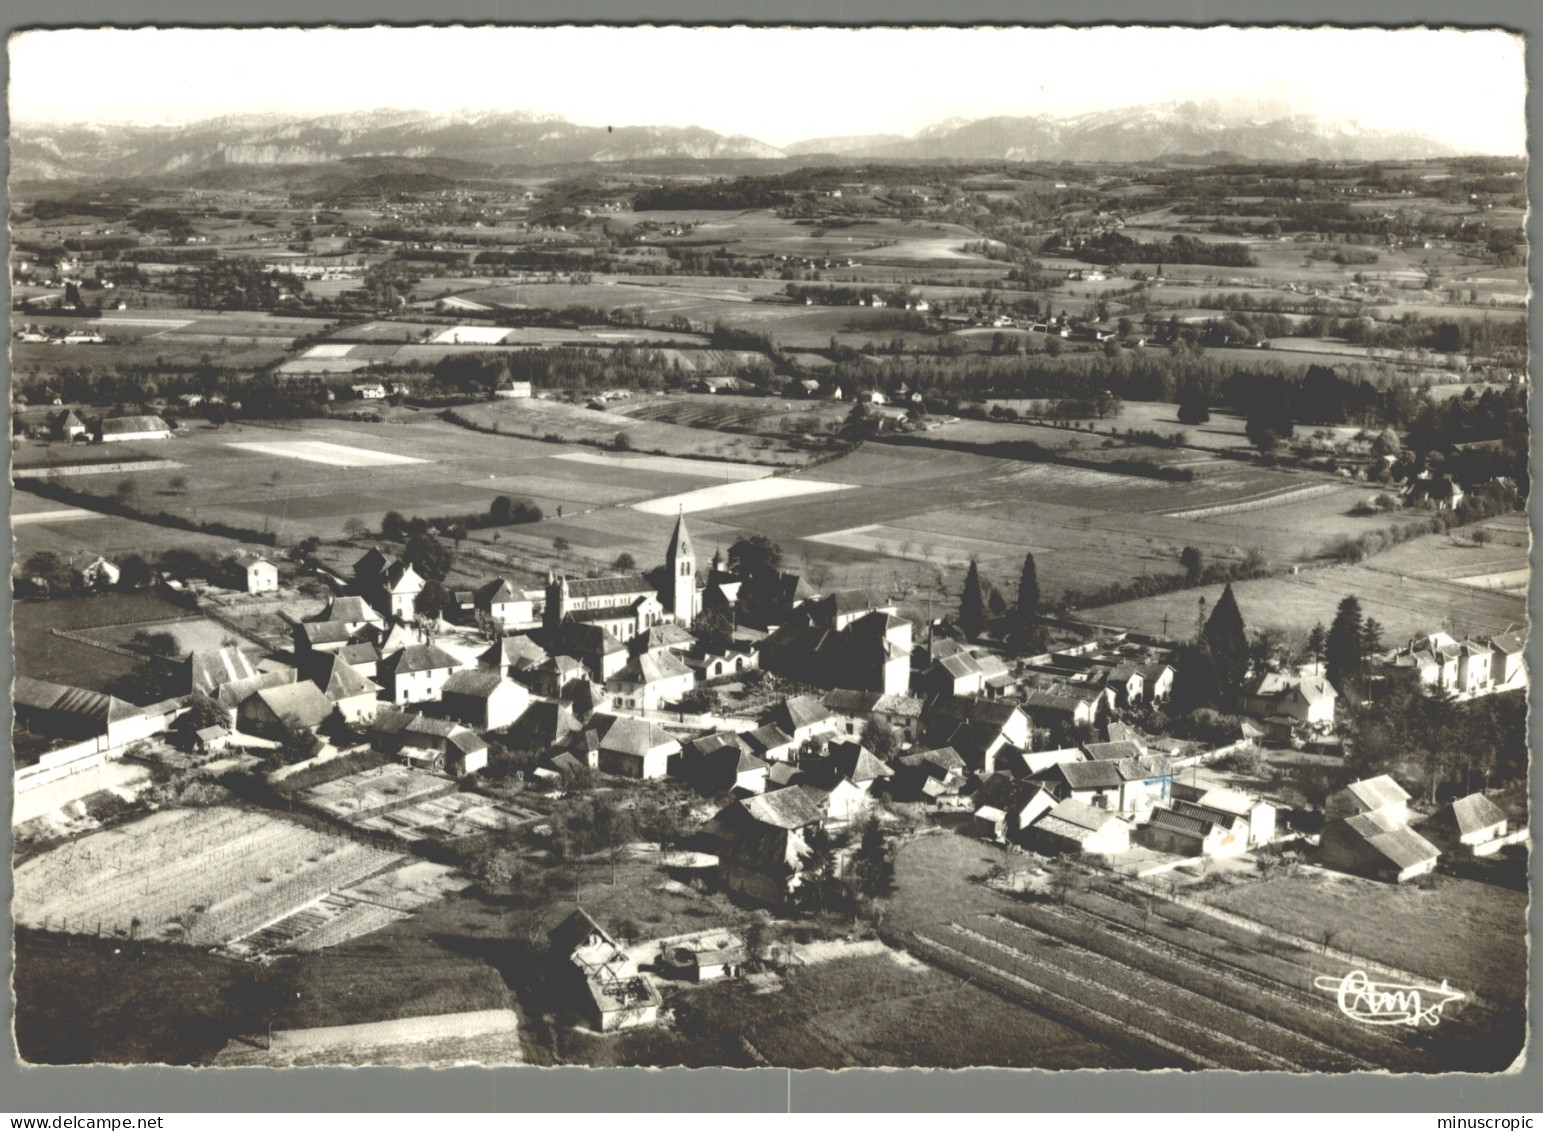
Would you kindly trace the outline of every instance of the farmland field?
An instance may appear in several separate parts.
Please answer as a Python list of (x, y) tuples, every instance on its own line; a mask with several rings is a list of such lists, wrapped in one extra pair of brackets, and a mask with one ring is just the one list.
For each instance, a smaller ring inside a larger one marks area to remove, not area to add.
[(88, 934), (132, 934), (205, 946), (236, 940), (328, 894), (350, 886), (401, 862), (401, 856), (267, 815), (240, 809), (213, 808), (161, 811), (132, 824), (98, 832), (25, 861), (15, 872), (18, 924)]
[(79, 686), (89, 690), (106, 691), (119, 678), (136, 668), (134, 660), (71, 639), (52, 635), (51, 629), (89, 631), (100, 630), (102, 626), (164, 621), (169, 618), (189, 616), (189, 610), (173, 604), (154, 591), (143, 591), (130, 594), (110, 593), (50, 600), (19, 600), (13, 603), (14, 654), (18, 672), (33, 678)]
[[(1252, 629), (1271, 627), (1299, 635), (1316, 623), (1331, 624), (1340, 599), (1351, 594), (1358, 598), (1364, 615), (1379, 620), (1390, 645), (1442, 628), (1457, 637), (1499, 633), (1526, 623), (1525, 594), (1504, 589), (1470, 586), (1441, 578), (1401, 572), (1388, 559), (1398, 553), (1404, 561), (1419, 561), (1422, 548), (1437, 553), (1447, 546), (1446, 535), (1426, 535), (1357, 565), (1336, 565), (1305, 570), (1296, 575), (1236, 582), (1234, 591), (1246, 624)], [(1221, 587), (1206, 587), (1086, 610), (1088, 619), (1137, 631), (1160, 633), (1164, 626), (1191, 624), (1199, 595), (1214, 605)]]
[[(1222, 889), (1210, 898), (1217, 906), (1298, 934), (1312, 934), (1310, 928), (1338, 928), (1335, 947), (1399, 967), (1494, 1001), (1515, 1004), (1525, 996), (1527, 896), (1524, 892), (1444, 875), (1434, 888), (1425, 889), (1413, 884), (1396, 885), (1336, 874), (1315, 872)], [(1446, 926), (1434, 934), (1424, 927), (1434, 921)]]

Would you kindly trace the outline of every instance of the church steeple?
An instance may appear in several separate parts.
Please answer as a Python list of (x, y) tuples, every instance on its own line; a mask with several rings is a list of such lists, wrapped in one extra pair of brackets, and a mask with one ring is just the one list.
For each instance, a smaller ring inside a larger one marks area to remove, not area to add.
[(681, 511), (666, 553), (666, 566), (671, 578), (671, 582), (665, 594), (668, 598), (670, 610), (677, 622), (688, 626), (695, 618), (697, 610), (696, 573), (696, 557)]

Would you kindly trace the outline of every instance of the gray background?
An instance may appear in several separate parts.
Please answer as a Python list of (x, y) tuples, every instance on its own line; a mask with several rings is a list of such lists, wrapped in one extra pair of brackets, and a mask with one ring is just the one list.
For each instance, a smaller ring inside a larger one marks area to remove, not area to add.
[[(1536, 1064), (1504, 1077), (1288, 1076), (1284, 1074), (873, 1070), (846, 1071), (577, 1069), (439, 1070), (349, 1069), (229, 1070), (20, 1067), (8, 1032), (0, 1056), (0, 1110), (12, 1113), (238, 1111), (756, 1110), (1337, 1111), (1514, 1112), (1543, 1109), (1543, 1072)], [(1530, 35), (1543, 28), (1543, 7), (1534, 0), (1361, 0), (1353, 5), (1341, 0), (1192, 0), (1070, 0), (1033, 4), (988, 0), (952, 0), (946, 5), (918, 0), (812, 2), (808, 0), (664, 0), (501, 3), (496, 0), (265, 0), (260, 5), (233, 0), (56, 0), (15, 4), (0, 11), (0, 27), (265, 24), (494, 23), (1014, 24), (1325, 24), (1505, 27)], [(7, 983), (12, 968), (9, 869), (0, 869), (0, 930)], [(1538, 118), (1541, 59), (1528, 52), (1528, 123)], [(9, 648), (0, 655), (0, 689), (9, 715)], [(1532, 639), (1527, 657), (1534, 673), (1543, 673), (1543, 640)], [(1536, 165), (1529, 170), (1531, 200), (1543, 199), (1543, 180)], [(1535, 210), (1529, 219), (1530, 244), (1536, 249), (1543, 226)], [(1533, 401), (1533, 435), (1543, 434), (1543, 413)], [(9, 585), (0, 585), (0, 605), (9, 624)], [(784, 68), (767, 66), (762, 74), (773, 88)], [(0, 799), (9, 800), (10, 772), (0, 773)], [(1531, 310), (1532, 341), (1541, 340), (1538, 310)], [(1410, 83), (1441, 82), (1440, 75), (1410, 74)], [(1534, 994), (1540, 962), (1536, 949), (1531, 954)], [(1530, 922), (1535, 936), (1541, 914), (1534, 901)], [(1532, 257), (1530, 277), (1537, 289), (1539, 258)], [(1097, 82), (1097, 59), (1089, 59), (1089, 81)], [(9, 856), (9, 820), (0, 841)], [(7, 568), (11, 551), (8, 539), (0, 547)], [(1032, 75), (1032, 59), (1024, 59), (1025, 81)], [(1534, 891), (1540, 871), (1533, 855)]]

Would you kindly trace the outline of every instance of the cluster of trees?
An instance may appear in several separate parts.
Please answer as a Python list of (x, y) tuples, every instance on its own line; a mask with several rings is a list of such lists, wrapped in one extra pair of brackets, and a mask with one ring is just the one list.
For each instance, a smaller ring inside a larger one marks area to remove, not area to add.
[(672, 184), (644, 190), (633, 198), (633, 211), (732, 210), (780, 207), (790, 202), (790, 196), (770, 179), (742, 177), (730, 182), (719, 179), (707, 184)]
[(1106, 264), (1147, 263), (1233, 267), (1257, 266), (1257, 262), (1244, 244), (1207, 242), (1176, 233), (1168, 243), (1136, 241), (1115, 230), (1096, 237), (1077, 250), (1078, 257), (1090, 262)]

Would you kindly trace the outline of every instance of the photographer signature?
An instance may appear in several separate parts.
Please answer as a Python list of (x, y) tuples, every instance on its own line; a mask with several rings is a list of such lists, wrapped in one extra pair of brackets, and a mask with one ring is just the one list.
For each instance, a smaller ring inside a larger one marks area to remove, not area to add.
[(1466, 997), (1462, 992), (1450, 989), (1444, 979), (1439, 987), (1372, 982), (1365, 971), (1353, 970), (1343, 977), (1319, 976), (1314, 979), (1315, 988), (1336, 992), (1339, 1009), (1347, 1017), (1362, 1024), (1419, 1026), (1423, 1021), (1434, 1027), (1439, 1023), (1445, 1006)]

